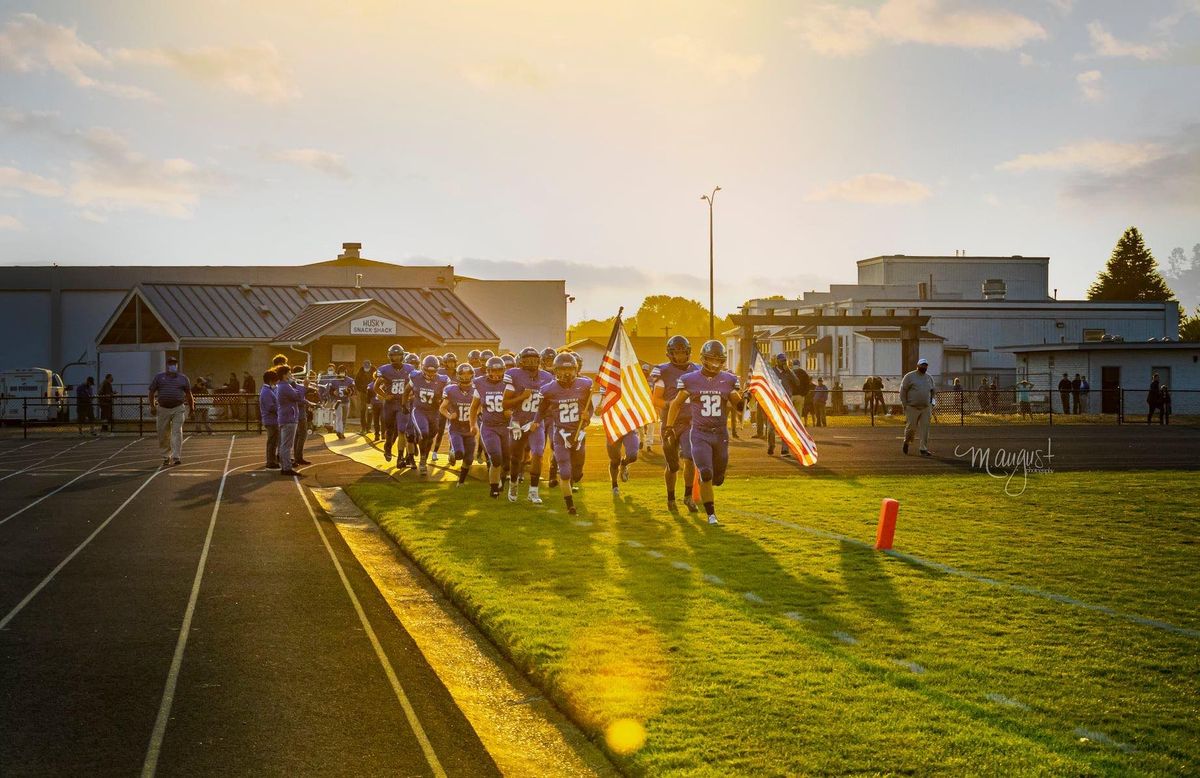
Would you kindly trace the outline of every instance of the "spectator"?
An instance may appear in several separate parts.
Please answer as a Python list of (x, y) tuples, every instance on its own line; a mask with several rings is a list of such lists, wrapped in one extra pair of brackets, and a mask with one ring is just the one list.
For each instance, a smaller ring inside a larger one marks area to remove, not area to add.
[[(802, 395), (800, 380), (794, 371), (788, 367), (787, 358), (784, 353), (778, 353), (773, 360), (772, 369), (776, 375), (784, 392), (791, 400), (794, 406), (797, 398)], [(774, 426), (767, 420), (767, 439), (768, 455), (773, 455), (776, 441), (776, 434)], [(790, 453), (785, 443), (781, 439), (780, 444), (782, 457), (790, 457)]]
[(832, 411), (834, 415), (841, 415), (845, 413), (844, 390), (842, 385), (839, 379), (835, 378), (835, 382), (831, 391), (831, 399)]
[(186, 375), (179, 373), (177, 357), (168, 356), (166, 360), (166, 370), (154, 376), (149, 387), (148, 398), (151, 414), (156, 420), (156, 428), (160, 452), (163, 458), (163, 466), (181, 465), (182, 432), (188, 411), (194, 411), (195, 404), (191, 389), (191, 384)]
[(990, 405), (988, 396), (990, 391), (986, 378), (982, 378), (977, 393), (977, 404), (981, 413), (990, 413)]
[(874, 376), (868, 376), (864, 381), (862, 388), (864, 403), (864, 414), (872, 416), (875, 410), (874, 397)]
[(1075, 415), (1080, 413), (1080, 400), (1082, 384), (1082, 380), (1080, 374), (1076, 373), (1071, 383), (1072, 407), (1072, 411)]
[[(802, 368), (799, 358), (792, 361), (792, 371), (796, 378), (799, 389), (801, 419), (807, 424), (807, 419), (812, 413), (812, 406), (811, 391), (813, 386), (811, 376)], [(793, 404), (797, 403), (793, 398)]]
[(884, 383), (881, 376), (876, 375), (873, 380), (875, 409), (877, 414), (886, 414), (886, 403), (884, 397)]
[(932, 456), (928, 444), (931, 407), (935, 401), (936, 394), (932, 378), (927, 374), (928, 360), (921, 357), (917, 363), (917, 369), (904, 375), (900, 386), (900, 399), (906, 415), (906, 423), (902, 448), (903, 453), (908, 453), (910, 443), (916, 436), (919, 444), (919, 453), (923, 456)]
[(1060, 395), (1062, 408), (1062, 413), (1067, 414), (1071, 414), (1071, 401), (1072, 383), (1067, 373), (1063, 373), (1062, 378), (1058, 384), (1058, 390)]
[(113, 428), (113, 397), (115, 393), (113, 386), (113, 378), (111, 374), (106, 374), (98, 392), (100, 417), (102, 422), (102, 430), (108, 432), (112, 432)]
[(84, 423), (88, 424), (90, 433), (93, 437), (97, 436), (93, 406), (95, 391), (94, 377), (88, 376), (84, 382), (76, 387), (77, 418), (80, 435), (83, 435)]
[(349, 412), (350, 398), (354, 395), (356, 387), (354, 381), (346, 375), (346, 367), (338, 366), (335, 381), (329, 385), (329, 392), (335, 400), (334, 413), (335, 431), (338, 439), (344, 439), (345, 423)]
[(1019, 408), (1020, 417), (1032, 419), (1032, 415), (1030, 397), (1030, 392), (1032, 385), (1028, 380), (1023, 379), (1017, 384), (1016, 391), (1016, 395)]
[(253, 398), (256, 393), (256, 383), (249, 371), (244, 371), (241, 390), (243, 396), (239, 398), (239, 403), (243, 408), (247, 419), (253, 419)]
[[(364, 360), (360, 369), (355, 375), (354, 382), (359, 402), (360, 434), (365, 437), (371, 428), (372, 412), (371, 398), (375, 374), (373, 366), (370, 360)], [(451, 383), (455, 376), (450, 376)]]
[(265, 469), (281, 469), (280, 456), (280, 437), (278, 412), (279, 406), (278, 399), (275, 392), (275, 385), (278, 380), (277, 372), (268, 369), (263, 375), (263, 382), (259, 394), (259, 406), (260, 420), (267, 434), (265, 456)]
[(1160, 424), (1164, 424), (1169, 425), (1171, 413), (1171, 395), (1169, 389), (1166, 385), (1162, 385), (1160, 389)]
[(204, 379), (199, 377), (192, 388), (192, 393), (195, 400), (195, 430), (197, 435), (203, 431), (212, 436), (213, 432), (210, 422), (211, 394)]
[(368, 387), (368, 397), (370, 408), (369, 420), (373, 431), (373, 441), (383, 440), (382, 427), (383, 401), (376, 394), (374, 380)]
[(1079, 403), (1082, 413), (1088, 413), (1088, 403), (1090, 387), (1086, 377), (1081, 377), (1080, 384)]
[(291, 373), (291, 369), (286, 364), (278, 366), (275, 371), (278, 378), (275, 388), (277, 403), (277, 416), (279, 433), (278, 456), (282, 476), (298, 477), (301, 475), (293, 469), (293, 460), (298, 420), (304, 412), (304, 388), (297, 386)]
[(990, 409), (994, 413), (1001, 413), (1001, 408), (999, 390), (997, 379), (992, 377), (988, 390), (988, 401)]
[(818, 377), (816, 386), (813, 390), (813, 407), (815, 422), (816, 426), (822, 427), (826, 426), (826, 406), (829, 394), (829, 390), (822, 378)]
[(953, 403), (952, 411), (956, 411), (961, 415), (964, 410), (964, 390), (960, 378), (955, 377), (952, 383)]
[(1160, 424), (1164, 423), (1163, 422), (1161, 400), (1162, 399), (1159, 375), (1155, 372), (1152, 376), (1152, 381), (1146, 398), (1148, 409), (1147, 424), (1151, 424), (1155, 410), (1158, 409), (1160, 413)]

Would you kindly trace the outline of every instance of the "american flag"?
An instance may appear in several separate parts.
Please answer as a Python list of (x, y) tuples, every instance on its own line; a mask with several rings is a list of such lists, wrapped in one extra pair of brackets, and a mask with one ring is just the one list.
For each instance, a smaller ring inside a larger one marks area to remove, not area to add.
[(749, 383), (749, 392), (758, 401), (758, 406), (766, 415), (779, 436), (793, 454), (807, 467), (816, 463), (817, 457), (815, 443), (805, 428), (790, 398), (785, 392), (773, 370), (769, 367), (761, 354), (756, 354), (754, 364)]
[(597, 383), (604, 393), (599, 412), (609, 442), (615, 442), (631, 431), (657, 421), (651, 397), (650, 388), (630, 341), (623, 327), (622, 318), (618, 315), (597, 375)]

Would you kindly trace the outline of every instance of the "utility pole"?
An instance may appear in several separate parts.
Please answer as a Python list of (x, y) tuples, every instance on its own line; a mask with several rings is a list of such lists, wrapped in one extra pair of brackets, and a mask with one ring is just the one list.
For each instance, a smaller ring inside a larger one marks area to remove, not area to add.
[(715, 339), (714, 326), (714, 252), (713, 229), (713, 206), (716, 192), (721, 190), (721, 186), (717, 186), (713, 189), (712, 194), (702, 195), (701, 199), (708, 202), (709, 210), (709, 235), (710, 273), (709, 328), (709, 339)]

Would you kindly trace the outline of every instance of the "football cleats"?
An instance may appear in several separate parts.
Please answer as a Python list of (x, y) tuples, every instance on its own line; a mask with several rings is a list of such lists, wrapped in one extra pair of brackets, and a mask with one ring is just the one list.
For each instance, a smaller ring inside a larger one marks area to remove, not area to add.
[(574, 355), (568, 352), (558, 353), (555, 358), (553, 367), (556, 380), (563, 386), (568, 386), (576, 379), (578, 372), (578, 365)]
[(486, 362), (485, 367), (487, 378), (494, 382), (503, 380), (504, 374), (506, 367), (504, 362), (500, 357), (492, 356)]
[(690, 360), (691, 352), (691, 348), (689, 340), (680, 334), (667, 339), (666, 353), (670, 361), (675, 364), (681, 366), (685, 364)]
[(518, 362), (519, 366), (531, 372), (536, 372), (540, 367), (541, 358), (539, 353), (535, 348), (527, 347), (521, 350), (518, 357)]
[(431, 379), (435, 377), (440, 366), (440, 361), (438, 357), (434, 355), (426, 355), (421, 363), (421, 368), (427, 378)]
[(709, 340), (703, 344), (701, 351), (701, 362), (702, 372), (706, 375), (715, 377), (725, 366), (727, 358), (725, 345), (718, 340)]
[(474, 370), (470, 364), (465, 363), (458, 366), (455, 372), (457, 383), (464, 392), (471, 386), (475, 378)]

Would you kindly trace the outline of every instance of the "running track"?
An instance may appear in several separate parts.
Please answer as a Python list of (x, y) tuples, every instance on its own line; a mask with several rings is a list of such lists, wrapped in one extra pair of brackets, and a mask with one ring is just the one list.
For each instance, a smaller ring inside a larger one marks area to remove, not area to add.
[[(446, 691), (320, 508), (293, 480), (260, 468), (262, 438), (190, 438), (182, 466), (162, 471), (152, 439), (0, 441), (0, 701), (0, 775), (37, 774), (316, 774), (491, 775), (497, 769)], [(310, 446), (306, 482), (343, 482), (383, 476), (327, 452), (316, 442)]]

